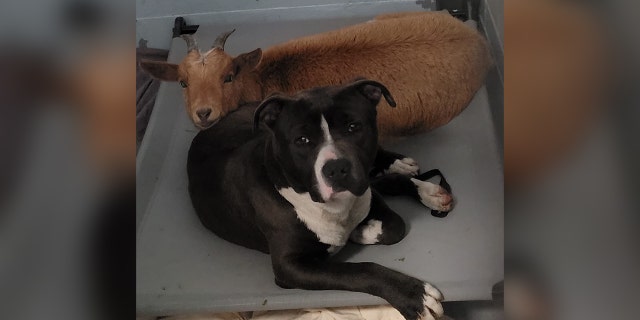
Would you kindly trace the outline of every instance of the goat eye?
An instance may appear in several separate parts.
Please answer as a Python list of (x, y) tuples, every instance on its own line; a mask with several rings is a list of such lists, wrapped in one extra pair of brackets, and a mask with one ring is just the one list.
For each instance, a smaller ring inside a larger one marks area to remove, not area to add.
[(295, 144), (299, 146), (301, 146), (306, 145), (310, 143), (310, 141), (307, 137), (301, 136), (302, 137), (298, 137), (295, 141)]
[(231, 74), (227, 75), (224, 79), (224, 83), (228, 83), (232, 81), (233, 81), (233, 76), (234, 75)]
[(361, 123), (357, 122), (351, 122), (353, 123), (349, 123), (348, 128), (348, 132), (353, 133), (360, 131), (362, 127)]
[(182, 88), (186, 88), (188, 86), (186, 82), (184, 81), (179, 81), (179, 83)]

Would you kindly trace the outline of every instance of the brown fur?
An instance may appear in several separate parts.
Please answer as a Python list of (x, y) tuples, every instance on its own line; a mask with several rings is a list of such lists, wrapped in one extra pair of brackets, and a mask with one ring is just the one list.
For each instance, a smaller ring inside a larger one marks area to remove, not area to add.
[[(260, 100), (272, 92), (278, 91), (289, 93), (312, 87), (339, 84), (361, 77), (376, 80), (386, 84), (399, 105), (395, 108), (379, 107), (378, 125), (382, 136), (398, 136), (418, 133), (444, 125), (464, 109), (483, 82), (490, 63), (489, 53), (485, 42), (481, 35), (448, 14), (427, 12), (382, 15), (368, 22), (325, 33), (295, 39), (268, 49), (256, 60), (256, 55), (232, 58), (221, 50), (213, 50), (203, 55), (196, 52), (191, 52), (179, 66), (179, 79), (188, 79), (189, 86), (185, 92), (187, 108), (197, 126), (196, 109), (207, 103), (213, 107), (215, 115), (220, 118), (243, 102)], [(239, 71), (233, 83), (223, 83), (224, 76), (239, 67)], [(246, 69), (259, 61), (257, 67), (251, 71)]]

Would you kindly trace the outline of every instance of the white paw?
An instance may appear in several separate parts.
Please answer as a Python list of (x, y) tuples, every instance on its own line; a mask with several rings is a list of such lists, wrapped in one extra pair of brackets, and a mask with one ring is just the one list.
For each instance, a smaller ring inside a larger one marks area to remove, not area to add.
[(422, 181), (412, 178), (411, 181), (416, 185), (418, 189), (418, 193), (420, 197), (420, 201), (426, 206), (431, 209), (446, 212), (451, 211), (453, 203), (453, 198), (445, 189), (440, 186), (430, 182), (426, 181)]
[(361, 244), (376, 244), (379, 240), (379, 236), (383, 233), (382, 226), (382, 222), (375, 219), (371, 219), (366, 223), (368, 224), (360, 226), (351, 233), (350, 238), (353, 242)]
[(444, 311), (441, 302), (443, 299), (443, 297), (439, 290), (434, 287), (428, 283), (424, 284), (423, 307), (423, 312), (419, 316), (419, 320), (432, 320), (440, 318), (444, 315)]
[(417, 163), (414, 159), (406, 157), (408, 158), (399, 159), (395, 160), (389, 167), (389, 168), (384, 171), (388, 174), (392, 173), (396, 173), (409, 176), (416, 176), (419, 171), (419, 167)]

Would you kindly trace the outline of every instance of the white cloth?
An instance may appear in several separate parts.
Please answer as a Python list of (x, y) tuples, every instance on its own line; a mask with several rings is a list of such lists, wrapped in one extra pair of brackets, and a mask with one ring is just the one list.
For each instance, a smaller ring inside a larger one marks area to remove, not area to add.
[[(345, 307), (337, 308), (311, 309), (281, 310), (234, 313), (219, 313), (192, 315), (170, 316), (162, 320), (406, 320), (397, 310), (390, 306), (386, 305), (380, 306)], [(445, 316), (441, 320), (451, 319)]]

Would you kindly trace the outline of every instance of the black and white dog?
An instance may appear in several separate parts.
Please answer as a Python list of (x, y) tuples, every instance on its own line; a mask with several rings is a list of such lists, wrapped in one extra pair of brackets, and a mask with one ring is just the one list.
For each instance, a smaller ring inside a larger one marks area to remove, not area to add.
[[(441, 293), (430, 284), (374, 263), (353, 263), (333, 262), (327, 258), (350, 240), (362, 244), (394, 244), (405, 236), (405, 225), (401, 217), (387, 206), (378, 192), (413, 196), (431, 209), (447, 212), (451, 209), (452, 201), (451, 195), (438, 185), (411, 178), (419, 170), (414, 160), (379, 149), (376, 125), (376, 106), (383, 95), (392, 107), (396, 104), (385, 86), (375, 81), (360, 80), (346, 85), (316, 88), (300, 92), (292, 96), (272, 95), (259, 105), (244, 106), (224, 118), (216, 125), (198, 134), (193, 140), (188, 157), (189, 190), (194, 207), (203, 224), (220, 237), (236, 244), (270, 254), (276, 284), (284, 288), (298, 288), (314, 290), (345, 290), (363, 292), (384, 298), (407, 319), (433, 319), (442, 316)], [(370, 173), (379, 171), (392, 172), (371, 180)]]

